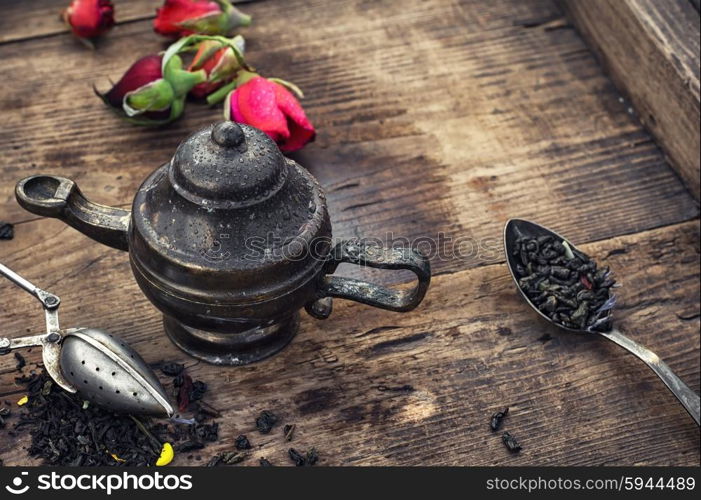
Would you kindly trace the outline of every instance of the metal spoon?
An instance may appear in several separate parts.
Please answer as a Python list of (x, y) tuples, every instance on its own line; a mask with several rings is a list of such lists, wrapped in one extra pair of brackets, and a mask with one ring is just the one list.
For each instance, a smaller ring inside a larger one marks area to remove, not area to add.
[(8, 353), (15, 349), (36, 346), (42, 346), (42, 356), (45, 370), (60, 387), (71, 393), (78, 393), (82, 398), (102, 407), (117, 412), (163, 416), (172, 416), (174, 412), (157, 377), (140, 356), (124, 341), (118, 337), (99, 329), (91, 328), (73, 328), (60, 330), (57, 311), (60, 304), (60, 298), (37, 287), (0, 263), (0, 273), (38, 299), (44, 308), (47, 330), (45, 334), (15, 338), (0, 338), (0, 355)]
[(507, 265), (518, 290), (528, 303), (538, 314), (549, 322), (561, 328), (572, 332), (590, 334), (597, 333), (614, 342), (639, 358), (651, 368), (677, 398), (697, 423), (700, 424), (700, 402), (699, 395), (695, 394), (655, 353), (638, 343), (628, 338), (615, 328), (607, 332), (592, 331), (580, 329), (569, 328), (555, 322), (538, 309), (529, 299), (519, 285), (515, 269), (517, 263), (512, 251), (515, 247), (515, 243), (518, 237), (535, 237), (548, 235), (565, 242), (573, 249), (577, 248), (573, 244), (560, 235), (540, 225), (526, 220), (516, 219), (511, 219), (506, 222), (504, 233), (504, 247)]

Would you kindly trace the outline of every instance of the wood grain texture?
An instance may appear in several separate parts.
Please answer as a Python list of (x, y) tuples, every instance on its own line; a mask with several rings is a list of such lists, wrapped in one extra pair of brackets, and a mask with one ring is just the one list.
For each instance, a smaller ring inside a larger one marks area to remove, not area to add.
[(701, 176), (701, 134), (700, 77), (699, 13), (688, 0), (668, 0), (663, 2), (652, 0), (563, 0), (562, 4), (575, 25), (590, 44), (618, 86), (628, 95), (641, 120), (657, 139), (669, 157), (671, 163), (686, 183), (694, 196), (699, 199)]
[[(535, 465), (699, 464), (699, 428), (646, 365), (603, 338), (565, 333), (545, 323), (522, 302), (503, 263), (437, 276), (422, 306), (412, 314), (396, 314), (338, 300), (332, 317), (322, 323), (305, 316), (298, 336), (287, 349), (271, 359), (247, 367), (223, 368), (196, 362), (180, 353), (163, 335), (159, 313), (148, 304), (129, 275), (126, 255), (115, 250), (99, 249), (83, 236), (61, 240), (70, 230), (55, 221), (33, 221), (8, 245), (15, 267), (62, 297), (61, 319), (64, 325), (99, 325), (127, 339), (148, 361), (175, 360), (186, 363), (192, 376), (207, 382), (211, 389), (208, 402), (225, 412), (220, 420), (222, 441), (196, 454), (204, 463), (219, 450), (230, 449), (238, 433), (248, 434), (255, 448), (246, 465), (257, 465), (257, 457), (264, 456), (277, 464), (290, 464), (285, 454), (290, 445), (303, 449), (316, 446), (325, 465)], [(693, 222), (582, 246), (585, 250), (613, 267), (623, 285), (615, 318), (622, 331), (657, 352), (693, 390), (699, 392), (699, 223)], [(3, 299), (2, 322), (4, 331), (21, 333), (27, 325), (35, 331), (42, 325), (42, 315), (33, 300), (4, 281), (0, 286)], [(525, 450), (513, 457), (488, 427), (490, 414), (506, 404), (512, 409), (504, 427), (521, 441)], [(254, 430), (254, 418), (264, 409), (274, 410), (287, 423), (298, 424), (293, 443), (286, 443), (280, 427), (264, 437)], [(27, 463), (25, 435), (13, 439), (0, 430), (0, 455), (7, 465)], [(0, 399), (18, 400), (23, 390), (13, 385), (15, 360), (10, 356), (0, 358)], [(174, 464), (201, 463), (194, 457), (179, 456)], [(27, 356), (30, 370), (39, 359), (35, 351)], [(54, 269), (55, 282), (44, 277), (46, 265)], [(553, 338), (545, 343), (539, 340), (546, 333)], [(37, 263), (37, 254), (47, 258)]]
[[(0, 16), (0, 43), (18, 42), (29, 38), (62, 35), (71, 37), (70, 32), (61, 18), (60, 14), (70, 2), (70, 0), (0, 0), (0, 8), (3, 12)], [(112, 2), (115, 6), (115, 23), (126, 23), (153, 18), (157, 8), (163, 4), (163, 0), (119, 0)], [(246, 3), (263, 0), (232, 0), (234, 4)], [(98, 39), (97, 43), (98, 49), (101, 43)]]
[[(571, 237), (588, 242), (692, 219), (698, 215), (698, 206), (666, 163), (661, 152), (640, 125), (628, 116), (614, 89), (575, 32), (570, 29), (547, 30), (532, 26), (533, 20), (556, 18), (559, 12), (548, 2), (514, 2), (495, 9), (478, 3), (409, 2), (401, 11), (391, 2), (341, 2), (331, 11), (319, 0), (290, 6), (293, 24), (306, 27), (293, 33), (284, 28), (291, 20), (269, 15), (272, 4), (251, 3), (250, 12), (263, 20), (248, 32), (249, 59), (266, 75), (283, 76), (299, 84), (306, 93), (305, 107), (319, 131), (318, 141), (294, 157), (315, 174), (327, 190), (336, 236), (385, 237), (386, 232), (412, 239), (427, 237), (469, 238), (474, 243), (492, 241), (499, 232), (497, 223), (513, 216), (531, 217), (547, 225), (562, 223)], [(115, 118), (92, 93), (91, 84), (106, 89), (138, 56), (164, 47), (145, 21), (116, 27), (99, 50), (91, 53), (64, 36), (24, 41), (24, 50), (43, 55), (41, 65), (22, 57), (15, 44), (0, 46), (6, 70), (13, 75), (0, 99), (4, 112), (3, 136), (6, 153), (0, 161), (0, 199), (5, 205), (3, 218), (17, 222), (34, 218), (14, 203), (13, 184), (27, 174), (58, 172), (77, 181), (86, 196), (98, 202), (126, 207), (145, 176), (168, 159), (188, 133), (221, 117), (221, 110), (191, 103), (184, 118), (165, 129), (151, 130), (130, 126)], [(462, 258), (436, 261), (437, 273), (481, 264), (480, 258)]]
[[(92, 95), (91, 84), (107, 87), (139, 56), (164, 48), (147, 20), (118, 25), (92, 53), (62, 34), (0, 45), (5, 71), (12, 75), (0, 96), (3, 120), (0, 130), (0, 219), (17, 222), (15, 240), (0, 242), (0, 260), (63, 298), (61, 318), (63, 325), (101, 326), (125, 337), (150, 363), (162, 359), (188, 361), (192, 374), (212, 385), (215, 405), (224, 410), (222, 448), (241, 432), (250, 434), (256, 453), (282, 465), (287, 444), (275, 433), (264, 437), (252, 431), (255, 414), (271, 408), (298, 427), (295, 447), (317, 446), (324, 464), (699, 464), (698, 429), (646, 367), (603, 339), (568, 336), (538, 322), (512, 289), (500, 255), (502, 224), (508, 217), (527, 217), (552, 227), (615, 267), (625, 285), (618, 316), (622, 329), (660, 354), (695, 390), (699, 390), (698, 206), (643, 127), (627, 113), (615, 89), (585, 45), (551, 1), (511, 1), (496, 3), (456, 0), (365, 1), (288, 0), (284, 17), (279, 16), (279, 2), (255, 2), (246, 8), (259, 22), (246, 31), (249, 59), (265, 75), (293, 80), (306, 91), (305, 108), (320, 132), (317, 141), (294, 157), (315, 174), (327, 191), (335, 236), (397, 237), (459, 240), (459, 253), (433, 254), (435, 277), (424, 305), (410, 314), (397, 314), (339, 301), (326, 323), (304, 318), (299, 336), (282, 354), (257, 365), (233, 369), (215, 368), (186, 358), (164, 338), (159, 315), (134, 284), (125, 254), (100, 246), (57, 221), (41, 219), (21, 210), (14, 200), (13, 184), (24, 176), (46, 171), (75, 179), (88, 198), (125, 207), (146, 175), (170, 158), (177, 144), (195, 129), (219, 118), (220, 110), (191, 103), (183, 119), (159, 131), (136, 128), (120, 122)], [(2, 332), (13, 336), (42, 327), (42, 315), (30, 297), (0, 282)], [(524, 442), (524, 453), (512, 458), (487, 427), (489, 415), (504, 404), (513, 406), (508, 429)], [(17, 397), (13, 359), (0, 358), (0, 399)], [(28, 463), (21, 444), (0, 431), (0, 456), (8, 463)], [(404, 276), (378, 272), (372, 278), (387, 283), (406, 280)], [(549, 332), (554, 339), (544, 344), (536, 339)]]

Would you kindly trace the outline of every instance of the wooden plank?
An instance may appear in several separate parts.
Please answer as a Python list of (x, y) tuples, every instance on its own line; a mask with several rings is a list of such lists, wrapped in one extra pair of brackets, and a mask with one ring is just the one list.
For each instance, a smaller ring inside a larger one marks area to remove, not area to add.
[(565, 9), (575, 25), (592, 47), (616, 83), (630, 98), (639, 118), (653, 134), (667, 154), (672, 165), (686, 183), (698, 201), (701, 179), (699, 53), (699, 13), (688, 0), (668, 0), (663, 2), (652, 0), (562, 0)]
[[(60, 14), (70, 2), (70, 0), (33, 0), (29, 2), (22, 0), (2, 0), (3, 13), (0, 17), (0, 43), (15, 42), (28, 38), (49, 36), (59, 34), (64, 34), (70, 38), (70, 31), (61, 18)], [(145, 2), (141, 0), (123, 0), (115, 3), (115, 20), (119, 23), (129, 22), (140, 19), (146, 19), (155, 15), (155, 10), (160, 3), (155, 1)], [(98, 48), (102, 45), (98, 43)]]
[[(255, 438), (255, 454), (284, 464), (287, 445), (278, 435), (260, 436), (252, 431), (255, 413), (270, 407), (298, 425), (297, 447), (318, 446), (324, 464), (699, 464), (698, 430), (652, 374), (640, 363), (602, 340), (562, 335), (537, 322), (513, 291), (498, 253), (503, 220), (511, 216), (531, 217), (562, 232), (612, 263), (626, 284), (618, 318), (626, 331), (658, 352), (695, 390), (699, 391), (698, 208), (649, 136), (630, 115), (580, 38), (560, 21), (558, 9), (549, 1), (510, 1), (499, 3), (407, 0), (400, 11), (392, 1), (328, 3), (320, 0), (289, 0), (283, 19), (275, 2), (252, 3), (248, 11), (262, 21), (247, 31), (251, 61), (266, 74), (299, 82), (306, 93), (305, 107), (319, 130), (318, 141), (295, 157), (318, 177), (327, 190), (336, 236), (383, 236), (387, 230), (409, 238), (447, 236), (469, 244), (462, 255), (433, 256), (436, 275), (424, 306), (403, 316), (338, 300), (333, 317), (323, 323), (304, 317), (300, 335), (284, 353), (258, 365), (237, 369), (214, 368), (186, 358), (164, 338), (158, 312), (144, 299), (132, 279), (125, 254), (99, 246), (58, 221), (39, 219), (17, 207), (12, 190), (17, 178), (45, 171), (75, 178), (89, 198), (126, 207), (142, 179), (156, 166), (168, 160), (179, 140), (219, 116), (219, 111), (191, 104), (184, 119), (163, 130), (145, 130), (120, 123), (91, 95), (91, 84), (116, 78), (137, 56), (163, 48), (147, 20), (117, 26), (95, 53), (86, 52), (68, 37), (54, 36), (1, 45), (0, 54), (10, 75), (2, 95), (0, 218), (17, 222), (15, 241), (0, 242), (0, 260), (63, 297), (62, 324), (101, 326), (123, 336), (150, 361), (186, 359), (193, 374), (213, 385), (213, 402), (224, 410), (221, 447), (230, 447), (233, 437), (243, 431)], [(0, 320), (9, 335), (41, 328), (42, 316), (29, 296), (0, 283)], [(527, 446), (520, 457), (511, 457), (486, 427), (489, 414), (504, 403), (513, 406), (509, 427)], [(0, 430), (0, 456), (9, 464), (28, 463), (21, 449), (27, 439), (11, 440)], [(17, 396), (12, 359), (0, 358), (0, 398)], [(401, 282), (402, 276), (376, 273), (375, 280)], [(40, 65), (21, 55), (42, 54)], [(536, 339), (549, 332), (555, 339), (543, 344)]]
[[(502, 221), (511, 216), (532, 217), (546, 224), (560, 223), (575, 240), (591, 241), (693, 219), (699, 210), (646, 132), (628, 116), (615, 91), (573, 29), (523, 28), (524, 21), (558, 16), (552, 3), (512, 1), (498, 6), (446, 0), (442, 2), (408, 2), (400, 12), (390, 2), (344, 3), (331, 13), (323, 1), (296, 3), (285, 19), (272, 15), (273, 5), (266, 2), (250, 4), (251, 14), (267, 20), (250, 29), (249, 46), (251, 61), (265, 73), (295, 80), (306, 92), (305, 106), (319, 131), (318, 141), (294, 157), (311, 170), (327, 189), (336, 236), (384, 237), (387, 232), (408, 238), (439, 237), (470, 239), (463, 257), (435, 259), (436, 273), (482, 265), (484, 257), (469, 252), (469, 244), (493, 245)], [(88, 53), (64, 36), (24, 41), (27, 52), (42, 55), (42, 64), (27, 70), (27, 61), (10, 45), (0, 46), (6, 71), (17, 76), (7, 82), (0, 103), (5, 111), (0, 192), (4, 219), (17, 222), (34, 218), (14, 202), (13, 183), (26, 175), (48, 171), (76, 179), (86, 196), (107, 204), (127, 206), (140, 183), (154, 168), (169, 159), (178, 143), (193, 130), (221, 117), (220, 110), (190, 103), (185, 118), (164, 129), (149, 130), (128, 125), (115, 118), (92, 93), (92, 83), (104, 89), (138, 56), (163, 47), (146, 21), (117, 26), (98, 53)], [(290, 21), (301, 28), (293, 33), (285, 28)]]
[[(2, 12), (0, 19), (0, 43), (14, 42), (35, 37), (42, 37), (63, 34), (70, 36), (69, 31), (61, 18), (60, 14), (70, 2), (70, 0), (33, 0), (29, 2), (25, 0), (1, 0), (0, 5)], [(120, 0), (115, 2), (115, 22), (124, 23), (153, 18), (157, 8), (164, 3), (160, 0)], [(247, 3), (261, 0), (234, 0), (233, 3)], [(102, 44), (98, 40), (97, 47)]]
[[(89, 324), (106, 328), (127, 339), (150, 362), (173, 360), (187, 363), (190, 374), (210, 384), (209, 402), (225, 412), (220, 420), (222, 441), (189, 459), (179, 455), (174, 464), (203, 463), (217, 452), (231, 448), (235, 435), (247, 433), (255, 448), (246, 465), (256, 465), (260, 455), (279, 465), (289, 464), (285, 451), (291, 445), (300, 449), (318, 448), (322, 465), (699, 465), (699, 429), (660, 381), (643, 363), (602, 338), (568, 334), (542, 322), (520, 299), (503, 263), (435, 277), (423, 306), (411, 314), (398, 314), (337, 300), (332, 317), (322, 322), (303, 316), (301, 332), (288, 348), (269, 360), (248, 367), (224, 368), (198, 363), (182, 354), (164, 337), (159, 313), (142, 297), (130, 274), (126, 254), (92, 244), (84, 237), (63, 238), (69, 232), (56, 221), (39, 221), (22, 224), (17, 238), (1, 247), (18, 271), (62, 296), (61, 318), (64, 325)], [(612, 267), (623, 285), (615, 317), (620, 329), (658, 353), (698, 394), (699, 388), (699, 222), (695, 221), (582, 246), (585, 250)], [(42, 316), (34, 300), (5, 281), (0, 283), (3, 305), (0, 315), (4, 333), (41, 328)], [(512, 409), (504, 427), (521, 440), (524, 450), (512, 456), (488, 427), (490, 414), (506, 404)], [(293, 443), (285, 442), (280, 427), (265, 437), (254, 430), (254, 417), (264, 409), (274, 410), (287, 423), (298, 424)], [(7, 465), (26, 464), (26, 434), (14, 439), (0, 429), (0, 456)], [(9, 356), (0, 358), (0, 399), (18, 400), (22, 389), (13, 385), (15, 360)], [(37, 352), (30, 353), (28, 371), (38, 359)], [(547, 343), (539, 340), (545, 333), (553, 337)]]

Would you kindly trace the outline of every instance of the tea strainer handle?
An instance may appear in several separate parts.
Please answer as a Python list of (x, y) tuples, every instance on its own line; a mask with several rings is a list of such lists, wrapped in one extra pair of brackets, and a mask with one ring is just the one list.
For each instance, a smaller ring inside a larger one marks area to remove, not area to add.
[(42, 346), (42, 357), (45, 369), (59, 386), (72, 393), (76, 393), (76, 388), (66, 380), (61, 371), (59, 363), (60, 344), (62, 340), (58, 318), (59, 297), (39, 288), (0, 262), (0, 274), (6, 277), (23, 289), (37, 298), (41, 303), (44, 309), (47, 333), (39, 335), (11, 338), (0, 338), (0, 355), (5, 355), (15, 349), (36, 346)]
[[(320, 290), (323, 297), (334, 297), (346, 299), (389, 310), (400, 312), (409, 311), (417, 307), (424, 297), (430, 282), (430, 261), (419, 250), (411, 248), (386, 248), (378, 245), (361, 243), (355, 240), (341, 241), (333, 250)], [(409, 289), (401, 289), (391, 288), (356, 279), (331, 275), (341, 263), (347, 263), (375, 268), (396, 270), (405, 269), (413, 272), (417, 279), (415, 286)]]

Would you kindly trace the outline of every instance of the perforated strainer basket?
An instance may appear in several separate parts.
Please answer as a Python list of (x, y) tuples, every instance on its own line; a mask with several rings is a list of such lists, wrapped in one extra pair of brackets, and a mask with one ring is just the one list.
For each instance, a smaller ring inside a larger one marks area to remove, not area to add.
[(17, 348), (36, 346), (42, 346), (42, 355), (45, 369), (58, 385), (69, 392), (78, 394), (92, 403), (113, 411), (134, 414), (147, 414), (161, 416), (172, 416), (173, 410), (157, 377), (135, 350), (119, 337), (96, 328), (72, 328), (64, 330), (59, 329), (57, 310), (61, 300), (57, 296), (40, 289), (0, 263), (0, 273), (37, 298), (43, 305), (46, 317), (47, 333), (39, 335), (15, 338), (0, 338), (0, 354), (6, 354)]

